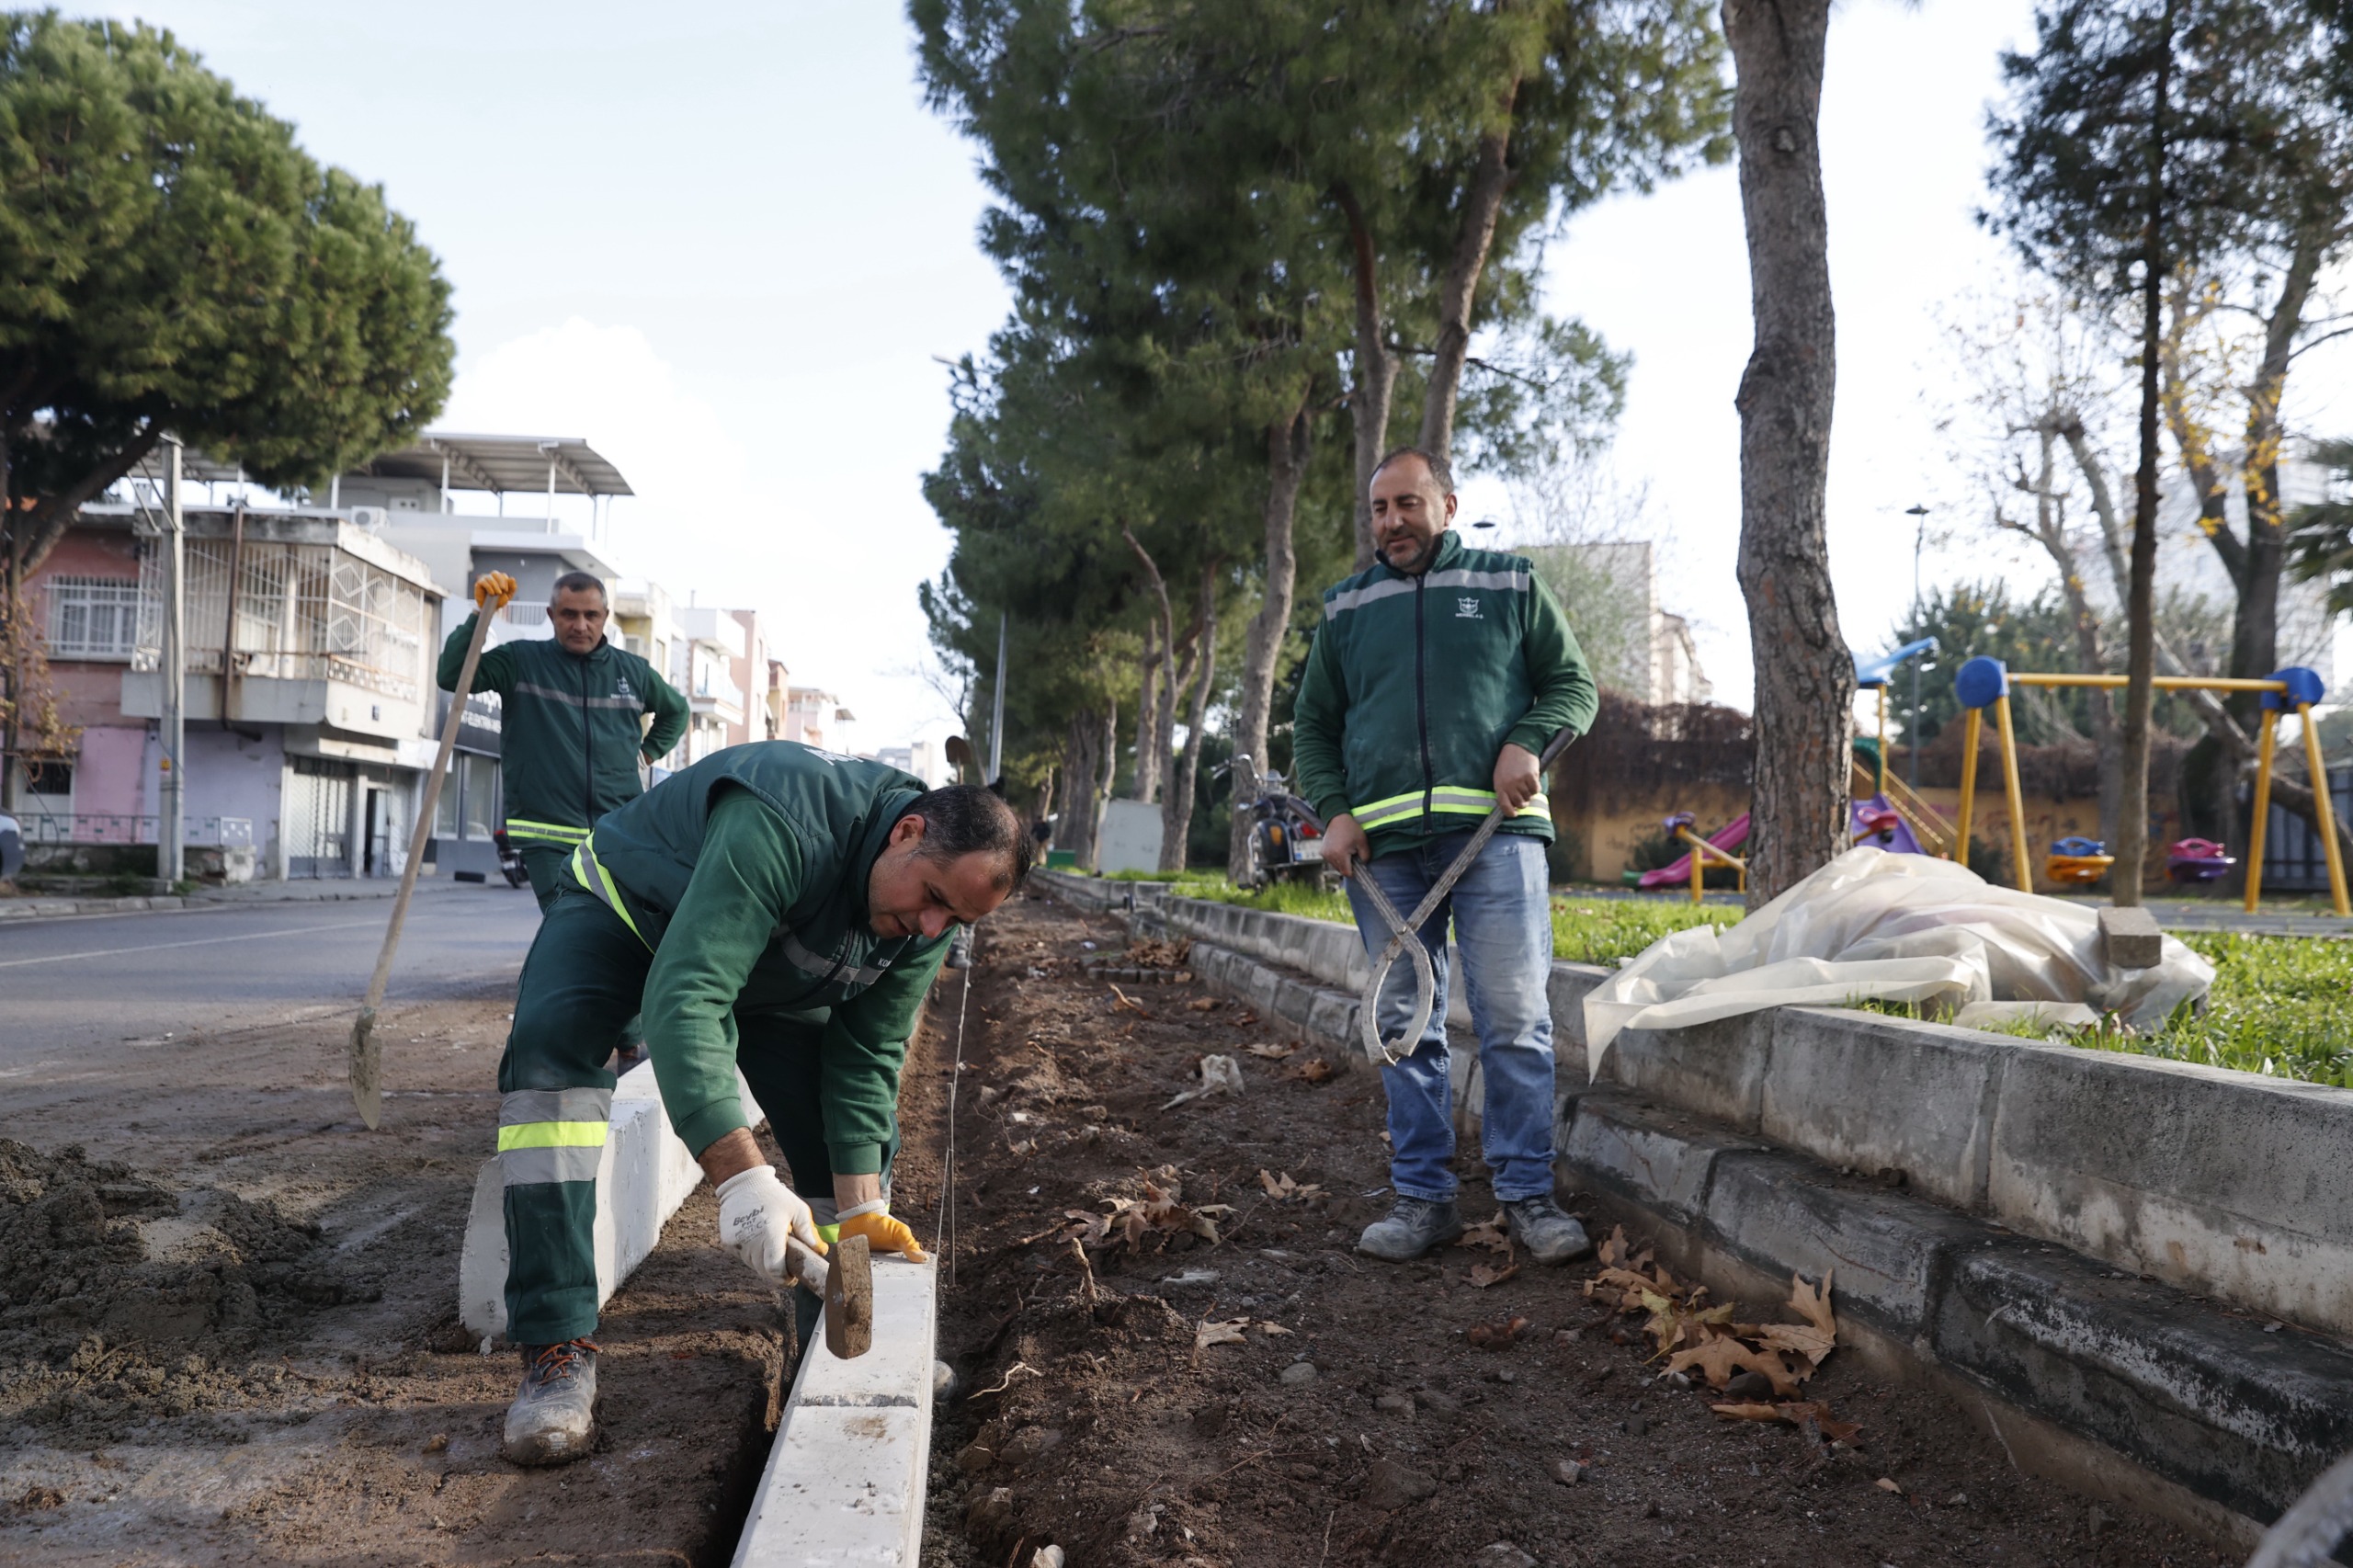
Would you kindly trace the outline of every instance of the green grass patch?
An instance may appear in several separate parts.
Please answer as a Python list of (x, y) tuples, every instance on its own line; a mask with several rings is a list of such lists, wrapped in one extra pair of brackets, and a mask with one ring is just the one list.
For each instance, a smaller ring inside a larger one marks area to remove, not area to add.
[(2185, 1009), (2162, 1030), (2148, 1037), (2082, 1036), (2079, 1043), (2336, 1086), (2353, 1087), (2353, 940), (2200, 932), (2177, 934), (2183, 942), (2217, 967), (2206, 1010), (2193, 1016)]
[[(1646, 949), (1665, 935), (1699, 925), (1728, 926), (1739, 919), (1740, 910), (1729, 905), (1693, 905), (1684, 901), (1580, 898), (1555, 894), (1552, 904), (1555, 957), (1563, 961), (1610, 966)], [(1182, 878), (1154, 878), (1178, 881), (1177, 893), (1309, 918), (1354, 925), (1354, 916), (1345, 893), (1336, 889), (1325, 891), (1308, 883), (1282, 882), (1256, 891), (1242, 891), (1215, 874), (1188, 873)]]
[[(2047, 1031), (2027, 1023), (1985, 1026), (1992, 1032), (2067, 1042), (2083, 1048), (2125, 1051), (2353, 1089), (2353, 939), (2181, 931), (2178, 939), (2216, 966), (2216, 978), (2202, 1013), (2183, 1008), (2161, 1029), (2147, 1036), (2093, 1030)], [(1683, 901), (1581, 897), (1555, 892), (1552, 907), (1556, 957), (1564, 961), (1612, 966), (1674, 932), (1704, 924), (1728, 927), (1742, 913), (1733, 905), (1694, 905)], [(1288, 882), (1248, 892), (1233, 887), (1219, 873), (1131, 874), (1127, 880), (1176, 882), (1177, 893), (1320, 920), (1353, 925), (1352, 912), (1342, 892)], [(1891, 1016), (1918, 1019), (1924, 1016), (1916, 1004), (1860, 1001), (1852, 1005)]]
[[(2105, 1029), (2046, 1029), (2024, 1021), (1975, 1026), (1987, 1031), (2076, 1045), (2082, 1048), (2140, 1054), (2336, 1086), (2353, 1086), (2353, 940), (2206, 932), (2173, 933), (2217, 969), (2203, 1012), (2183, 1007), (2158, 1031), (2144, 1035)], [(1848, 1005), (1890, 1016), (1917, 1019), (1927, 1017), (1917, 1004), (1859, 999)]]

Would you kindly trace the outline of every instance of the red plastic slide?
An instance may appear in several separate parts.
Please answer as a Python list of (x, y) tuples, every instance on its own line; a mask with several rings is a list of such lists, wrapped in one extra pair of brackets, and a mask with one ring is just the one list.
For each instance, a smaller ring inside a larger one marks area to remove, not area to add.
[[(1637, 887), (1647, 890), (1677, 883), (1688, 885), (1690, 878), (1690, 854), (1687, 854), (1670, 865), (1643, 874), (1637, 881)], [(1709, 844), (1727, 853), (1734, 852), (1744, 845), (1749, 833), (1750, 814), (1744, 812), (1706, 839)]]

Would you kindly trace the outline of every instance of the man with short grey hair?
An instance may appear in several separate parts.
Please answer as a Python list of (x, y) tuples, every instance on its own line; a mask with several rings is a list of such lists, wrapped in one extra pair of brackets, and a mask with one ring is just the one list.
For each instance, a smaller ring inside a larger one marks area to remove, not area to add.
[[(602, 580), (584, 571), (557, 577), (548, 608), (554, 637), (506, 642), (483, 651), (472, 689), (500, 695), (504, 829), (520, 853), (543, 913), (553, 900), (564, 863), (601, 817), (643, 792), (639, 758), (650, 761), (668, 754), (686, 731), (689, 704), (647, 661), (607, 641), (608, 598)], [(450, 633), (440, 654), (438, 684), (453, 691), (475, 623), (472, 616)], [(517, 590), (514, 577), (492, 571), (472, 585), (479, 615), (505, 607)]]

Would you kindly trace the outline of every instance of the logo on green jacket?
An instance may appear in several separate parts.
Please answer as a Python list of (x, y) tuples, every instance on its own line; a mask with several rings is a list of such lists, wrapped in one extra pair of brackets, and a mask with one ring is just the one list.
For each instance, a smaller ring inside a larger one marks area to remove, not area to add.
[(1458, 598), (1458, 606), (1456, 619), (1483, 619), (1481, 600), (1474, 597), (1462, 597)]

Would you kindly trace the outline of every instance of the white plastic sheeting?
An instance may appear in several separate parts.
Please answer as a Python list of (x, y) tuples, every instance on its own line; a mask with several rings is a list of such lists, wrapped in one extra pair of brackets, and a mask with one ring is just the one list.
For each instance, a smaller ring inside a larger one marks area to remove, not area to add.
[(2086, 1018), (2063, 1004), (2120, 1015), (2137, 1028), (2156, 1026), (2182, 1003), (2206, 994), (2214, 970), (2176, 938), (2165, 937), (2160, 964), (2145, 971), (2120, 969), (2105, 960), (2094, 907), (1996, 886), (1953, 862), (1861, 846), (1849, 850), (1730, 928), (1697, 927), (1662, 938), (1587, 994), (1584, 1004), (1589, 1072), (1597, 1077), (1608, 1046), (1620, 1030), (1682, 1028), (1780, 1005), (1837, 1005), (1870, 998), (1976, 1007), (1972, 1021), (2010, 1014), (2008, 1004), (2040, 1004), (2052, 1023)]

